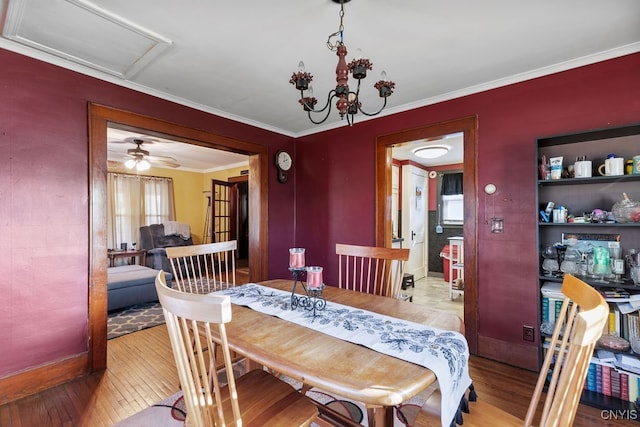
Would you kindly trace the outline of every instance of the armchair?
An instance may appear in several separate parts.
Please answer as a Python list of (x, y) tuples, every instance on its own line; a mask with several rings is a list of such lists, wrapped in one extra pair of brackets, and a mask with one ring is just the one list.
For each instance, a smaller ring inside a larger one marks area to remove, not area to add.
[(165, 248), (168, 247), (193, 245), (193, 241), (190, 232), (187, 238), (177, 233), (168, 235), (165, 234), (165, 224), (152, 224), (152, 225), (140, 227), (140, 241), (141, 249), (147, 250), (146, 265), (149, 267), (156, 270), (171, 271), (171, 265), (167, 257)]

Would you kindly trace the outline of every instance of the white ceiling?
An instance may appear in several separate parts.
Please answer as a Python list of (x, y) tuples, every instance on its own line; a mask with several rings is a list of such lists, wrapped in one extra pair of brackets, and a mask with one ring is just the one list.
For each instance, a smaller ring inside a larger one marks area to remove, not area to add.
[[(137, 145), (133, 140), (140, 139), (144, 141), (141, 146), (142, 149), (148, 151), (151, 157), (168, 157), (173, 159), (180, 165), (177, 169), (185, 171), (202, 172), (209, 172), (236, 167), (248, 167), (248, 156), (225, 151), (212, 149), (196, 145), (179, 142), (172, 140), (113, 128), (109, 126), (107, 136), (107, 152), (108, 160), (123, 162), (129, 158), (126, 154), (128, 149), (135, 149)], [(167, 168), (164, 164), (151, 161), (152, 166), (160, 168)]]
[[(331, 0), (212, 1), (138, 0), (2, 0), (1, 47), (184, 105), (294, 137), (346, 125), (334, 110), (323, 125), (312, 125), (297, 101), (298, 93), (288, 81), (302, 59), (313, 76), (314, 95), (323, 103), (329, 90), (335, 86), (336, 55), (325, 47), (328, 35), (338, 30), (340, 6)], [(640, 51), (640, 0), (538, 0), (534, 1), (492, 0), (352, 0), (345, 5), (344, 41), (352, 56), (357, 47), (373, 62), (373, 70), (362, 83), (362, 107), (371, 112), (382, 103), (373, 86), (383, 68), (397, 85), (382, 116)], [(358, 115), (355, 126), (368, 118)]]

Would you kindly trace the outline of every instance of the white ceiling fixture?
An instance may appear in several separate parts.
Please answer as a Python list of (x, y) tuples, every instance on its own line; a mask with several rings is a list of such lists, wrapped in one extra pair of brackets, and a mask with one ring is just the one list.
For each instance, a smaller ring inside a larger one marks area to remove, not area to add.
[[(338, 5), (331, 0), (217, 1), (195, 0), (187, 2), (165, 0), (0, 0), (0, 47), (121, 86), (219, 116), (292, 137), (298, 137), (344, 126), (339, 114), (331, 114), (321, 126), (312, 124), (298, 103), (288, 79), (303, 52), (306, 69), (314, 71), (314, 94), (327, 94), (336, 87), (335, 64), (325, 46), (328, 23), (335, 22)], [(374, 71), (385, 69), (398, 84), (383, 111), (373, 118), (358, 114), (356, 126), (366, 121), (626, 55), (640, 51), (640, 0), (541, 0), (525, 2), (506, 0), (474, 1), (410, 0), (357, 0), (345, 4), (347, 40), (351, 49), (358, 47), (373, 56)], [(358, 94), (364, 108), (373, 109), (382, 102), (377, 91), (370, 87)]]
[[(295, 86), (300, 92), (299, 102), (307, 113), (310, 121), (315, 124), (320, 124), (327, 120), (331, 112), (333, 99), (336, 100), (336, 107), (342, 120), (346, 116), (348, 125), (352, 125), (356, 114), (360, 113), (366, 116), (374, 116), (380, 113), (387, 104), (387, 98), (392, 94), (396, 84), (388, 80), (386, 72), (382, 71), (379, 80), (374, 84), (374, 88), (378, 90), (379, 96), (384, 99), (382, 106), (375, 112), (363, 110), (360, 94), (360, 84), (367, 74), (367, 70), (372, 70), (372, 65), (369, 59), (362, 58), (361, 49), (357, 49), (354, 59), (347, 64), (346, 60), (347, 48), (344, 42), (344, 4), (351, 0), (331, 0), (340, 4), (340, 20), (338, 30), (328, 36), (326, 45), (330, 51), (335, 51), (339, 59), (335, 70), (337, 86), (330, 90), (325, 104), (321, 109), (316, 109), (317, 100), (313, 95), (313, 89), (310, 84), (313, 79), (313, 75), (307, 72), (303, 61), (299, 62), (298, 71), (294, 72), (289, 82)], [(348, 84), (349, 72), (357, 82), (355, 92)], [(311, 113), (319, 113), (322, 117), (316, 121)]]
[(417, 156), (424, 159), (434, 159), (443, 156), (449, 152), (450, 147), (441, 145), (434, 145), (430, 146), (425, 146), (419, 147), (413, 150), (413, 153)]

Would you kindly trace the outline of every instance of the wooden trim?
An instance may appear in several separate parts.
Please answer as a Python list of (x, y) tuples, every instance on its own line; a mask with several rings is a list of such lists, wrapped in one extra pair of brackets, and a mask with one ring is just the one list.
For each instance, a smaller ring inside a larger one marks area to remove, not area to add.
[(0, 379), (0, 405), (34, 394), (66, 382), (83, 375), (87, 373), (89, 368), (88, 353), (83, 353), (63, 360), (24, 371), (18, 373), (14, 375)]
[(89, 351), (90, 371), (106, 370), (107, 352), (106, 338), (107, 306), (106, 278), (107, 248), (106, 238), (107, 230), (107, 189), (106, 178), (107, 126), (171, 139), (190, 144), (248, 155), (250, 172), (249, 178), (249, 210), (251, 219), (249, 244), (250, 272), (250, 280), (256, 282), (267, 279), (267, 248), (267, 162), (268, 148), (262, 145), (239, 140), (143, 115), (97, 104), (89, 103), (88, 107), (89, 123), (89, 229), (89, 267), (90, 279), (89, 288)]
[(391, 199), (392, 191), (391, 184), (392, 146), (430, 137), (437, 137), (448, 134), (460, 132), (464, 132), (464, 188), (472, 191), (466, 191), (464, 196), (465, 214), (463, 232), (465, 239), (465, 306), (464, 311), (465, 335), (468, 342), (471, 354), (477, 354), (478, 326), (477, 251), (477, 144), (478, 136), (477, 132), (478, 122), (477, 116), (470, 116), (438, 123), (381, 136), (376, 139), (376, 172), (375, 176), (376, 196), (376, 246), (391, 247)]

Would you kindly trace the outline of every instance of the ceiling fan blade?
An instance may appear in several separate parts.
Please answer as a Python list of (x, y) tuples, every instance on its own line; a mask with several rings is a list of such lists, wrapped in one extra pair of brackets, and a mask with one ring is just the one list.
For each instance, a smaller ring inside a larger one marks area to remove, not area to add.
[(168, 156), (145, 155), (144, 157), (148, 160), (152, 162), (155, 161), (163, 161), (177, 163), (177, 161), (175, 158)]
[(173, 161), (157, 159), (155, 160), (150, 160), (151, 165), (160, 165), (173, 168), (177, 168), (181, 165)]

